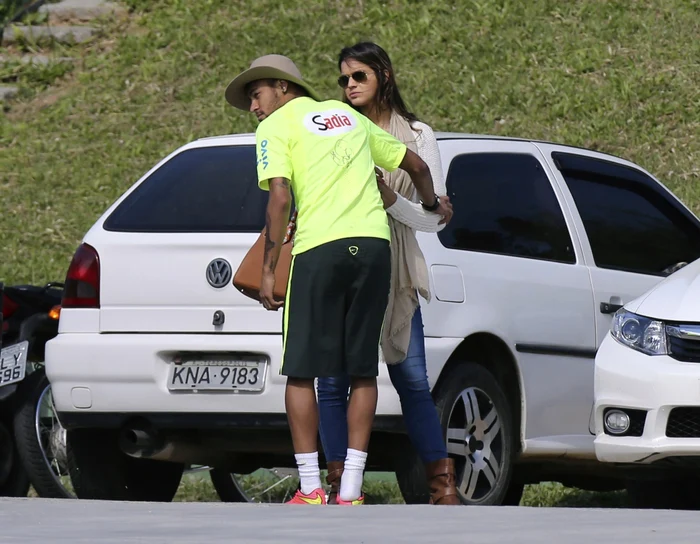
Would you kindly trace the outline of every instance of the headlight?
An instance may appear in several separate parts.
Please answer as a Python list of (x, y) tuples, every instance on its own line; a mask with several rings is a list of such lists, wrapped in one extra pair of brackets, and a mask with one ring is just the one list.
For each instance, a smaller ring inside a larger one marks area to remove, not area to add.
[(624, 307), (614, 315), (611, 331), (613, 337), (626, 346), (649, 355), (667, 355), (667, 346), (664, 322), (654, 320), (634, 314), (624, 310)]

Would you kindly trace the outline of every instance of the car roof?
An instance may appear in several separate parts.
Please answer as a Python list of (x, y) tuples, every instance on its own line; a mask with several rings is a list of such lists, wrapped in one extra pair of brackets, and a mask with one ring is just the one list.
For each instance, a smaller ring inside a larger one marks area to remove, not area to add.
[(630, 164), (628, 160), (623, 157), (615, 155), (609, 152), (596, 150), (596, 149), (553, 141), (538, 139), (520, 138), (516, 137), (466, 133), (452, 132), (435, 132), (437, 140), (493, 140), (503, 141), (526, 142), (536, 144), (543, 144), (576, 150), (581, 150), (621, 160)]
[[(513, 141), (532, 142), (551, 143), (555, 145), (563, 145), (555, 142), (545, 142), (537, 140), (513, 137), (489, 135), (465, 133), (453, 132), (435, 132), (435, 135), (438, 140), (445, 139), (468, 139), (491, 140), (500, 140)], [(202, 141), (226, 139), (248, 139), (255, 136), (255, 132), (251, 132), (247, 133), (236, 133), (203, 137), (196, 140), (198, 141)]]
[[(545, 140), (493, 135), (455, 132), (449, 132), (437, 131), (435, 134), (437, 140), (491, 140), (521, 142), (526, 142), (538, 144), (545, 144), (597, 153), (625, 161), (628, 161), (622, 157), (617, 156), (610, 153), (580, 146)], [(226, 139), (231, 140), (248, 140), (255, 137), (255, 133), (250, 132), (248, 133), (240, 133), (220, 135), (198, 138), (195, 142), (205, 143), (209, 141), (214, 141)]]

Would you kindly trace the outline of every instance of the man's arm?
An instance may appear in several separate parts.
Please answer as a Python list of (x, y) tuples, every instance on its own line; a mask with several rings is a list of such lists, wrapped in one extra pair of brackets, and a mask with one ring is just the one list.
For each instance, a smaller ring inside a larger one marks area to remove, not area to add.
[(281, 177), (269, 179), (269, 198), (266, 213), (266, 233), (264, 251), (262, 276), (263, 275), (260, 297), (264, 307), (269, 310), (277, 310), (283, 303), (274, 300), (274, 290), (275, 284), (274, 271), (277, 264), (288, 225), (291, 203), (291, 196), (289, 180)]
[(263, 271), (273, 273), (277, 263), (288, 224), (291, 204), (291, 195), (289, 181), (285, 178), (273, 178), (270, 182), (270, 190), (269, 199), (266, 211), (266, 233), (265, 248), (263, 264)]
[[(449, 198), (445, 197), (436, 200), (436, 194), (430, 169), (426, 162), (422, 160), (420, 156), (406, 147), (406, 145), (390, 134), (380, 128), (364, 116), (360, 116), (368, 130), (370, 135), (369, 139), (372, 157), (376, 164), (390, 171), (400, 168), (408, 173), (427, 211), (434, 213), (442, 217), (440, 224), (448, 223), (453, 213)], [(395, 202), (397, 196), (389, 194), (392, 190), (382, 185), (381, 180), (377, 179), (385, 209)]]
[(422, 202), (429, 208), (437, 204), (436, 208), (429, 211), (441, 216), (440, 224), (448, 223), (451, 219), (453, 214), (452, 206), (447, 196), (437, 198), (429, 166), (419, 156), (408, 148), (404, 157), (399, 167), (408, 173), (421, 198)]
[(415, 186), (422, 201), (428, 206), (430, 206), (435, 203), (435, 192), (432, 177), (428, 165), (414, 152), (409, 149), (407, 149), (403, 159), (399, 166), (399, 168), (407, 172), (410, 176)]
[(366, 117), (360, 116), (369, 133), (369, 140), (372, 157), (376, 165), (393, 172), (398, 167), (408, 173), (423, 202), (429, 206), (435, 203), (435, 194), (432, 177), (429, 166), (421, 159), (419, 155), (407, 148), (405, 144), (389, 133), (383, 130)]

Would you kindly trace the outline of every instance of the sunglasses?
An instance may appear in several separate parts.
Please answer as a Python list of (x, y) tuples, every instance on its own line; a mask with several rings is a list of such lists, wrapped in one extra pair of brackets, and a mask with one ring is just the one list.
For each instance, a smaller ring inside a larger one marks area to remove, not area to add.
[(337, 79), (338, 83), (341, 88), (346, 88), (348, 85), (350, 78), (351, 78), (358, 83), (362, 83), (367, 81), (368, 77), (367, 73), (363, 71), (355, 71), (350, 76), (346, 75), (342, 75)]

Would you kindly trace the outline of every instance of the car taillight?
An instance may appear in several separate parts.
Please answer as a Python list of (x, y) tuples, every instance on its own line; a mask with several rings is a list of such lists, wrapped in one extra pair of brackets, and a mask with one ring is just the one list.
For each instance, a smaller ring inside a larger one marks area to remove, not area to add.
[(3, 301), (2, 306), (2, 315), (4, 319), (9, 318), (16, 310), (20, 306), (16, 303), (7, 296), (8, 295), (3, 294), (2, 297)]
[(62, 308), (99, 308), (100, 304), (99, 296), (100, 282), (100, 269), (99, 256), (96, 250), (90, 245), (83, 243), (78, 248), (74, 255), (67, 273), (61, 305)]

